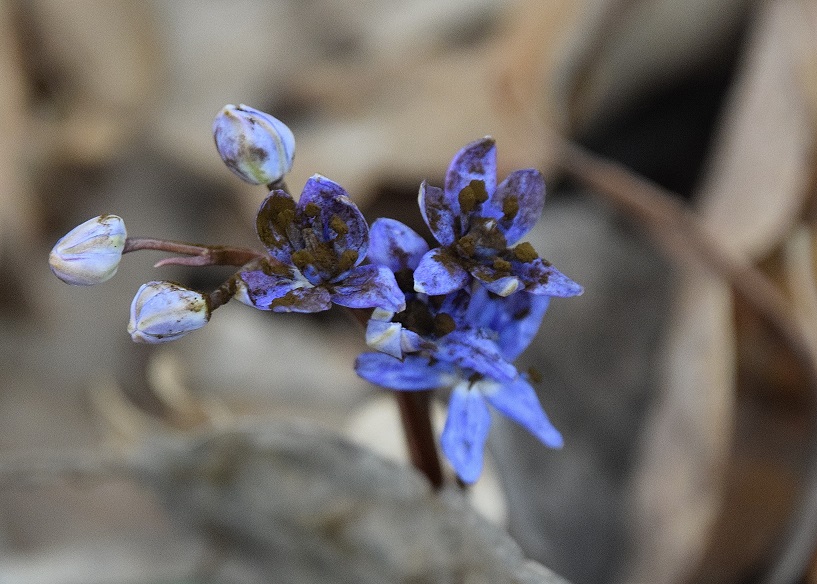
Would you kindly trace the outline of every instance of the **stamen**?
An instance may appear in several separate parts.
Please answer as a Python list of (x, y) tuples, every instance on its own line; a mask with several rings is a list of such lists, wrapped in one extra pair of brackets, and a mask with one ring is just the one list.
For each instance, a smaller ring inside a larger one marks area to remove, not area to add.
[(304, 271), (306, 267), (315, 263), (315, 259), (313, 255), (307, 250), (299, 250), (291, 254), (291, 259), (294, 265), (302, 272)]
[(517, 214), (519, 210), (519, 202), (517, 196), (508, 196), (503, 200), (502, 205), (502, 209), (505, 220), (510, 220), (514, 218)]
[(359, 256), (358, 250), (346, 249), (341, 255), (338, 261), (338, 265), (339, 273), (345, 272), (353, 267)]
[(512, 251), (515, 258), (519, 261), (526, 263), (530, 262), (538, 258), (538, 255), (532, 245), (527, 242), (523, 242), (514, 247)]
[(329, 226), (340, 236), (345, 236), (349, 231), (349, 227), (341, 218), (341, 217), (336, 214), (330, 218)]
[(310, 202), (305, 206), (304, 210), (304, 214), (308, 217), (312, 218), (317, 217), (320, 213), (320, 208), (316, 203)]

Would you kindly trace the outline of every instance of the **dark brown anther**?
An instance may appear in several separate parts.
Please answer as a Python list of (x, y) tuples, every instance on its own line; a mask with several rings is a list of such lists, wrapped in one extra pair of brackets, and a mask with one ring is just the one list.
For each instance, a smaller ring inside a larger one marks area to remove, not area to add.
[(330, 218), (329, 226), (340, 236), (343, 236), (347, 234), (349, 230), (348, 226), (341, 218), (341, 217), (336, 214)]
[(523, 242), (514, 247), (512, 251), (515, 258), (520, 262), (527, 263), (532, 261), (539, 257), (532, 245), (527, 242)]
[(462, 257), (473, 257), (476, 251), (476, 244), (475, 239), (473, 235), (469, 234), (458, 239), (456, 244), (457, 250)]
[(511, 268), (511, 263), (499, 257), (495, 257), (493, 261), (493, 266), (496, 271), (510, 274)]
[(316, 204), (311, 202), (306, 205), (304, 209), (304, 213), (307, 217), (312, 218), (317, 217), (320, 213), (320, 207)]
[(471, 213), (474, 209), (476, 205), (476, 200), (473, 187), (470, 184), (463, 188), (458, 195), (458, 200), (461, 213), (466, 215)]
[(489, 197), (483, 180), (479, 180), (475, 179), (470, 182), (469, 186), (472, 190), (475, 204), (478, 205), (483, 203), (488, 200)]
[(502, 203), (502, 209), (503, 215), (505, 220), (510, 220), (514, 218), (517, 214), (519, 210), (519, 204), (517, 196), (506, 196)]
[(305, 250), (299, 250), (291, 254), (291, 258), (294, 265), (302, 272), (303, 272), (306, 267), (315, 263), (315, 259), (309, 251)]
[(338, 265), (339, 273), (345, 272), (353, 267), (359, 256), (359, 254), (357, 250), (348, 249), (343, 251), (338, 261)]
[(442, 337), (452, 332), (456, 329), (456, 324), (453, 318), (449, 314), (443, 313), (438, 313), (434, 319), (434, 330), (437, 337)]

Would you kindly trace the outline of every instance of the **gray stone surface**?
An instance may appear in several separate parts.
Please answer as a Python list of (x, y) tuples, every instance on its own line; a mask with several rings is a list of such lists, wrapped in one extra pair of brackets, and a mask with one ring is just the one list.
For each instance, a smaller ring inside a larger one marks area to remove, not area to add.
[(423, 479), (413, 471), (387, 461), (336, 436), (303, 424), (247, 424), (226, 432), (210, 432), (193, 439), (166, 439), (150, 442), (136, 460), (137, 474), (154, 486), (172, 514), (183, 526), (191, 526), (210, 536), (220, 558), (213, 566), (213, 579), (227, 581), (239, 574), (242, 582), (264, 581), (309, 583), (342, 582), (359, 584), (397, 582), (426, 583), (476, 583), (563, 584), (567, 581), (524, 557), (520, 549), (506, 533), (478, 516), (455, 490), (433, 493)]

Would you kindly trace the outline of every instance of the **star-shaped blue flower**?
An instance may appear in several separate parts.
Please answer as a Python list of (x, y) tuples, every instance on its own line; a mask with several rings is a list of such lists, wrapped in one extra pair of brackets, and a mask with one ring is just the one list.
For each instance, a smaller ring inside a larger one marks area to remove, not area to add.
[(419, 193), (419, 204), (424, 220), (441, 246), (426, 252), (414, 273), (414, 287), (416, 291), (432, 295), (442, 295), (465, 287), (474, 276), (490, 291), (503, 297), (523, 289), (530, 293), (550, 296), (567, 297), (581, 294), (583, 288), (540, 257), (529, 243), (516, 244), (535, 224), (542, 212), (545, 198), (545, 188), (543, 176), (535, 169), (514, 170), (501, 184), (496, 185), (496, 151), (494, 139), (487, 137), (467, 145), (454, 156), (446, 175), (444, 190), (422, 183)]
[(531, 342), (547, 308), (550, 297), (541, 295), (516, 294), (506, 298), (492, 297), (480, 286), (475, 292), (463, 314), (456, 317), (457, 329), (438, 338), (415, 354), (408, 354), (401, 360), (384, 353), (364, 353), (358, 357), (355, 368), (358, 375), (377, 385), (400, 391), (426, 390), (452, 387), (447, 420), (441, 436), (442, 449), (461, 479), (467, 483), (476, 481), (482, 471), (484, 446), (489, 432), (491, 418), (489, 405), (523, 426), (547, 446), (558, 449), (563, 443), (561, 435), (549, 421), (526, 375), (519, 374), (511, 363)]
[(322, 176), (316, 175), (308, 180), (297, 203), (284, 190), (273, 190), (262, 204), (257, 216), (256, 226), (259, 237), (271, 256), (257, 268), (241, 272), (237, 297), (260, 309), (281, 312), (315, 312), (327, 310), (332, 303), (351, 308), (378, 308), (398, 312), (405, 308), (405, 296), (398, 286), (393, 273), (387, 267), (370, 264), (361, 265), (368, 251), (369, 229), (363, 215), (341, 186)]

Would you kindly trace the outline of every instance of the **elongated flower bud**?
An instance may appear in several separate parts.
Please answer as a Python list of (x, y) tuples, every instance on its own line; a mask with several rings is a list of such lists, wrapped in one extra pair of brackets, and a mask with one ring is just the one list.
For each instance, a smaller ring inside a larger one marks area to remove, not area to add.
[(210, 310), (207, 298), (200, 293), (168, 281), (152, 281), (141, 286), (133, 299), (130, 310), (130, 319), (127, 330), (135, 342), (155, 344), (173, 341), (205, 325), (210, 317)]
[(294, 157), (295, 141), (291, 130), (281, 121), (270, 115), (242, 104), (237, 107), (233, 105), (226, 105), (216, 117), (213, 126), (213, 134), (218, 152), (227, 166), (243, 180), (252, 184), (273, 184), (282, 179), (291, 169)]
[(49, 257), (49, 264), (52, 271), (57, 277), (68, 284), (88, 286), (105, 282), (116, 273), (123, 251), (127, 235), (124, 222), (120, 217), (113, 215), (103, 215), (89, 220), (76, 227), (58, 241), (51, 251)]

